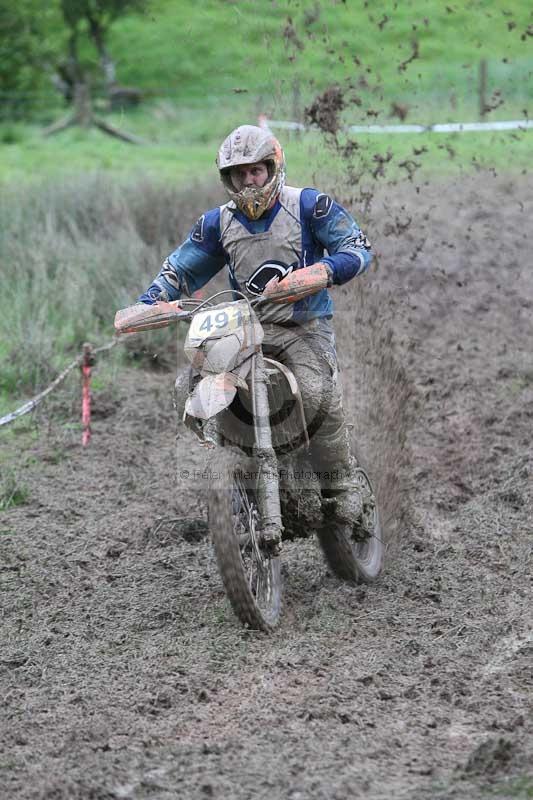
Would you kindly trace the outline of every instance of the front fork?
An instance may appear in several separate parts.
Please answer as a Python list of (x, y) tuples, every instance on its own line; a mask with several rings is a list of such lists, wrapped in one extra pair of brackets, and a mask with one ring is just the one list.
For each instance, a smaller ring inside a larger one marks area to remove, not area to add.
[(268, 395), (268, 380), (262, 351), (253, 356), (251, 372), (251, 389), (253, 409), (255, 448), (255, 453), (259, 470), (258, 479), (258, 499), (260, 506), (262, 525), (261, 533), (263, 540), (269, 549), (275, 554), (280, 553), (283, 527), (281, 513), (279, 491), (279, 479), (277, 459), (273, 446), (270, 422)]

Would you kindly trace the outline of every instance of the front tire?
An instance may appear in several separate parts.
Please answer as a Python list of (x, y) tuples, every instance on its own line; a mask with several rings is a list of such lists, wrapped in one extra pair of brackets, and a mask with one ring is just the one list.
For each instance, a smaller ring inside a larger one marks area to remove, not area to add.
[(244, 625), (267, 632), (272, 631), (278, 623), (281, 609), (281, 580), (280, 557), (269, 554), (260, 541), (260, 511), (258, 501), (257, 481), (261, 479), (252, 459), (228, 448), (219, 450), (212, 464), (212, 476), (208, 502), (209, 526), (219, 569), (226, 592), (236, 615)]
[(376, 499), (367, 473), (361, 468), (356, 469), (356, 480), (363, 497), (363, 526), (366, 536), (361, 539), (361, 527), (338, 523), (334, 518), (323, 523), (318, 532), (319, 541), (329, 566), (338, 578), (352, 583), (372, 583), (377, 579), (382, 570), (384, 554), (384, 544)]

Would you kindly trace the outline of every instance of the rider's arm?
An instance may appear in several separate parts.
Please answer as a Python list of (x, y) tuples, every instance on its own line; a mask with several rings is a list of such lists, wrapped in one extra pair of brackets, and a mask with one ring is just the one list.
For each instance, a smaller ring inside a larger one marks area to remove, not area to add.
[(139, 302), (153, 305), (164, 291), (170, 300), (177, 300), (184, 294), (190, 296), (208, 282), (225, 264), (224, 252), (220, 240), (220, 210), (216, 208), (206, 213), (199, 219), (186, 240), (166, 258), (158, 274), (145, 293), (139, 297)]
[(373, 257), (370, 243), (353, 218), (343, 207), (327, 195), (319, 193), (312, 189), (305, 189), (302, 193), (304, 216), (316, 241), (327, 251), (328, 255), (320, 257), (320, 261), (327, 264), (332, 269), (332, 283), (342, 284), (367, 270)]

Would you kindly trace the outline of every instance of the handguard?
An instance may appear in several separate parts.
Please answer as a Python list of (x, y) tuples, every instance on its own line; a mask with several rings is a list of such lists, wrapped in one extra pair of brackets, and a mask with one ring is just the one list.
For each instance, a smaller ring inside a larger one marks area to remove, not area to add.
[(139, 332), (168, 326), (171, 322), (175, 321), (181, 317), (189, 316), (188, 312), (184, 312), (178, 301), (172, 301), (170, 302), (157, 302), (153, 305), (148, 305), (143, 303), (139, 303), (117, 311), (114, 320), (114, 325), (117, 335)]
[(266, 286), (262, 296), (267, 300), (277, 303), (285, 303), (294, 302), (314, 294), (331, 285), (331, 269), (324, 263), (318, 262), (307, 267), (295, 270), (280, 281), (272, 281)]

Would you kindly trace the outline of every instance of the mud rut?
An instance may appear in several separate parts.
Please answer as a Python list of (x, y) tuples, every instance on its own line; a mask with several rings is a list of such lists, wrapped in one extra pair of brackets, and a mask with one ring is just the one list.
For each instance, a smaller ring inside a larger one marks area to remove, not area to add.
[(176, 430), (170, 399), (170, 372), (118, 371), (116, 390), (97, 394), (93, 446), (82, 453), (77, 436), (56, 417), (40, 427), (37, 441), (24, 436), (16, 461), (30, 490), (29, 502), (0, 515), (2, 600), (0, 792), (4, 798), (292, 798), (435, 798), (530, 797), (533, 756), (531, 598), (533, 363), (532, 179), (481, 175), (461, 183), (392, 189), (372, 203), (369, 230), (380, 254), (374, 274), (337, 292), (337, 324), (347, 402), (360, 452), (383, 477), (380, 488), (390, 535), (387, 569), (374, 588), (344, 586), (328, 573), (314, 541), (291, 544), (285, 551), (285, 609), (281, 629), (271, 638), (239, 628), (224, 597), (205, 530), (204, 480), (193, 473), (205, 464), (205, 455), (186, 432)]

